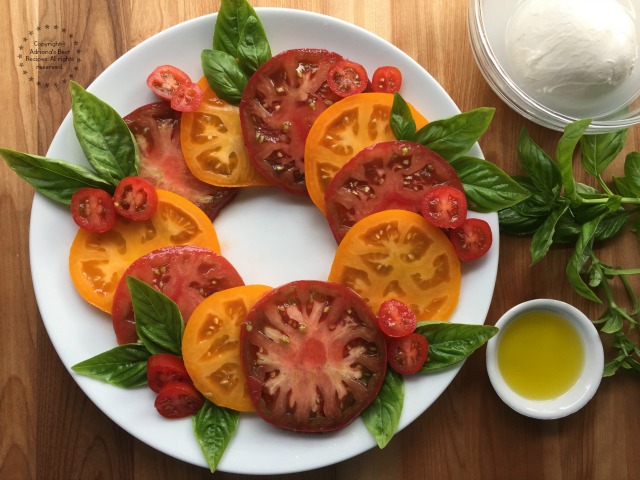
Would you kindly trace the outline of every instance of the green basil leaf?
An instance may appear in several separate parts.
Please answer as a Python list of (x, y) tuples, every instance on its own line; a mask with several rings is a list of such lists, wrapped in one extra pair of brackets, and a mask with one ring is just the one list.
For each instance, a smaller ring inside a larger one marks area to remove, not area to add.
[(362, 412), (361, 416), (367, 429), (373, 436), (381, 449), (387, 445), (396, 432), (399, 423), (404, 401), (404, 381), (402, 376), (388, 367), (384, 382), (378, 395), (374, 401)]
[(134, 277), (128, 276), (126, 281), (131, 294), (137, 334), (141, 341), (151, 353), (171, 353), (181, 356), (181, 347), (184, 324), (180, 311), (175, 303), (168, 297), (144, 282)]
[(212, 46), (214, 50), (218, 50), (226, 53), (235, 58), (239, 58), (238, 47), (241, 42), (242, 32), (247, 22), (252, 17), (257, 20), (261, 27), (258, 16), (252, 6), (245, 0), (222, 0), (215, 24)]
[(582, 296), (597, 303), (602, 303), (598, 297), (584, 281), (581, 276), (582, 270), (589, 258), (594, 240), (596, 231), (601, 218), (599, 217), (582, 225), (582, 230), (576, 242), (575, 248), (570, 258), (566, 268), (566, 274), (568, 279), (574, 290)]
[(604, 324), (601, 328), (601, 332), (609, 334), (613, 334), (619, 332), (623, 327), (625, 319), (625, 316), (622, 311), (618, 308), (610, 308), (609, 310), (610, 314)]
[(517, 151), (521, 166), (529, 176), (536, 190), (551, 201), (557, 199), (560, 193), (562, 181), (558, 168), (548, 155), (533, 141), (524, 128), (521, 132), (518, 142)]
[(102, 179), (92, 171), (82, 166), (60, 160), (43, 157), (0, 148), (0, 154), (11, 169), (21, 178), (27, 182), (43, 195), (59, 203), (69, 205), (74, 192), (80, 188), (87, 187), (103, 189), (113, 195), (115, 187)]
[(580, 198), (576, 190), (575, 182), (572, 169), (573, 157), (573, 153), (577, 145), (590, 123), (589, 119), (572, 122), (565, 127), (564, 132), (558, 143), (556, 154), (558, 165), (566, 195), (573, 204), (579, 204)]
[[(594, 207), (594, 213), (600, 211), (600, 215), (594, 215), (582, 222), (585, 222), (598, 216), (602, 218), (596, 230), (595, 237), (595, 241), (603, 241), (612, 238), (622, 231), (632, 213), (622, 208), (614, 213), (606, 214), (607, 209), (605, 205), (598, 205), (596, 210)], [(562, 216), (556, 225), (553, 240), (556, 243), (575, 243), (582, 230), (582, 225), (577, 219), (586, 215), (583, 213), (575, 214), (576, 210), (582, 211), (582, 206), (577, 209), (572, 209), (572, 212), (568, 212)]]
[(400, 94), (396, 92), (394, 95), (390, 118), (390, 127), (395, 136), (399, 140), (414, 141), (416, 134), (416, 124), (412, 116), (411, 110), (406, 102)]
[(590, 174), (594, 176), (600, 175), (622, 150), (627, 137), (627, 129), (608, 133), (592, 135), (584, 135), (581, 139), (581, 162), (584, 169)]
[(200, 410), (192, 418), (192, 425), (195, 436), (200, 446), (210, 470), (212, 473), (216, 470), (222, 456), (232, 438), (237, 430), (239, 422), (239, 412), (221, 407), (220, 407), (205, 399), (204, 403)]
[(120, 387), (127, 388), (131, 388), (147, 384), (147, 376), (146, 371), (147, 361), (151, 354), (144, 345), (138, 344), (123, 344), (70, 367), (74, 372)]
[(626, 156), (624, 165), (625, 183), (628, 188), (633, 192), (635, 197), (640, 197), (640, 152), (631, 152)]
[(624, 197), (636, 197), (636, 195), (629, 183), (625, 177), (616, 177), (612, 177), (612, 182), (615, 188), (616, 192), (620, 195)]
[(224, 52), (216, 50), (204, 50), (201, 55), (202, 68), (209, 85), (218, 97), (234, 105), (239, 104), (248, 79), (247, 77), (234, 57)]
[(603, 377), (605, 378), (613, 376), (616, 373), (620, 366), (620, 362), (616, 360), (612, 360), (612, 361), (604, 365)]
[(420, 373), (427, 373), (451, 366), (464, 360), (485, 343), (498, 332), (498, 327), (487, 325), (472, 325), (441, 322), (419, 322), (415, 331), (427, 337), (429, 345), (428, 358)]
[(462, 113), (449, 118), (430, 122), (416, 132), (415, 141), (426, 146), (440, 155), (447, 160), (451, 161), (466, 153), (488, 128), (495, 112), (494, 108), (484, 107)]
[(241, 68), (250, 76), (264, 63), (271, 58), (271, 50), (263, 27), (257, 17), (250, 16), (245, 23), (241, 32), (240, 39), (237, 49), (239, 63)]
[(530, 248), (532, 260), (531, 261), (531, 265), (535, 264), (543, 258), (547, 253), (552, 243), (556, 226), (559, 220), (567, 211), (569, 207), (565, 204), (559, 204), (551, 211), (549, 215), (539, 228), (535, 232), (532, 239)]
[(456, 171), (464, 187), (470, 209), (479, 212), (495, 212), (512, 206), (524, 200), (530, 196), (529, 192), (494, 164), (486, 160), (464, 156), (451, 161), (451, 164)]
[(137, 175), (140, 161), (136, 140), (121, 116), (110, 106), (94, 95), (88, 92), (75, 82), (70, 81), (70, 89), (72, 101), (73, 124), (78, 141), (89, 163), (100, 177), (115, 186), (124, 177)]

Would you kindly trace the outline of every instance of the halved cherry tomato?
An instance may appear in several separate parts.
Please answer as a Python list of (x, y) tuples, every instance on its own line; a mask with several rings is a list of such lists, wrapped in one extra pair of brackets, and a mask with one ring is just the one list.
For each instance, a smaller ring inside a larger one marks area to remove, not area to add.
[(388, 357), (391, 368), (398, 373), (405, 375), (411, 375), (419, 372), (428, 358), (428, 341), (424, 336), (418, 333), (412, 333), (406, 336), (392, 339), (389, 343)]
[(141, 256), (130, 265), (123, 274), (114, 293), (111, 313), (114, 330), (119, 344), (134, 343), (138, 340), (131, 297), (126, 280), (126, 276), (132, 276), (145, 282), (163, 293), (176, 303), (186, 324), (194, 310), (205, 298), (218, 291), (242, 285), (244, 282), (234, 267), (221, 255), (206, 248), (189, 245), (179, 245), (160, 248)]
[(164, 100), (171, 101), (172, 98), (179, 86), (192, 81), (190, 78), (185, 72), (174, 66), (168, 65), (163, 65), (157, 67), (148, 77), (146, 83), (157, 96)]
[(182, 359), (176, 355), (162, 353), (151, 355), (147, 361), (147, 378), (148, 384), (152, 391), (158, 393), (163, 386), (169, 383), (176, 382), (185, 382), (189, 383), (191, 381)]
[(395, 299), (390, 299), (382, 303), (378, 312), (378, 324), (383, 333), (389, 337), (400, 337), (405, 336), (411, 333), (415, 330), (417, 322), (415, 313), (405, 303)]
[[(362, 93), (347, 97), (335, 103), (316, 119), (309, 132), (305, 149), (305, 170), (307, 189), (314, 204), (325, 214), (325, 192), (336, 172), (364, 148), (378, 142), (396, 140), (389, 124), (390, 114), (394, 95), (383, 93)], [(412, 114), (418, 129), (428, 122), (410, 105)]]
[(402, 209), (420, 213), (421, 203), (424, 193), (439, 185), (450, 185), (459, 189), (463, 188), (456, 172), (447, 161), (431, 150), (415, 142), (400, 141), (378, 142), (360, 151), (337, 172), (325, 192), (326, 217), (338, 244), (355, 223), (361, 219), (378, 211), (392, 209)]
[(442, 230), (432, 225), (419, 214), (403, 210), (385, 210), (364, 218), (355, 224), (339, 244), (328, 279), (349, 287), (361, 296), (374, 311), (378, 311), (383, 302), (392, 298), (402, 301), (412, 309), (418, 320), (447, 320), (454, 310), (458, 301), (461, 281), (460, 262), (449, 240)]
[(361, 93), (367, 88), (369, 81), (365, 68), (361, 65), (355, 62), (348, 60), (343, 60), (331, 66), (328, 72), (328, 85), (334, 93), (341, 97), (346, 97), (354, 94)]
[(122, 179), (118, 184), (115, 191), (113, 203), (117, 213), (125, 218), (135, 221), (147, 220), (152, 217), (157, 208), (158, 202), (158, 196), (155, 188), (146, 180), (140, 177), (134, 176), (130, 176)]
[(319, 49), (295, 49), (280, 53), (263, 64), (250, 78), (243, 92), (240, 108), (243, 136), (252, 163), (263, 176), (280, 188), (291, 193), (306, 194), (305, 179), (305, 145), (308, 132), (315, 120), (328, 106), (340, 99), (327, 85), (327, 76), (330, 66), (343, 59), (339, 54)]
[(238, 107), (219, 99), (209, 85), (204, 76), (198, 83), (204, 90), (202, 103), (192, 112), (183, 112), (180, 127), (180, 141), (186, 164), (193, 175), (203, 182), (221, 187), (237, 187), (271, 185), (256, 169), (249, 159), (244, 143)]
[(421, 209), (422, 215), (434, 225), (438, 227), (447, 229), (456, 228), (463, 224), (467, 217), (467, 203), (465, 194), (461, 189), (446, 185), (443, 185), (435, 187), (427, 192), (424, 196), (421, 203)]
[(94, 188), (85, 187), (77, 190), (72, 196), (70, 206), (72, 218), (79, 227), (90, 232), (96, 232), (100, 233), (105, 232), (111, 229), (115, 223), (115, 210), (112, 198), (106, 191)]
[(165, 385), (161, 388), (156, 398), (154, 405), (157, 410), (163, 417), (171, 419), (182, 418), (193, 415), (201, 408), (204, 402), (200, 394), (191, 383), (183, 382), (173, 382)]
[(492, 232), (488, 223), (482, 219), (474, 218), (468, 218), (461, 226), (450, 231), (449, 235), (454, 248), (459, 258), (464, 261), (470, 261), (478, 258), (484, 255), (490, 248), (492, 244)]
[(401, 72), (398, 68), (391, 66), (382, 66), (375, 70), (372, 79), (372, 90), (375, 92), (394, 93), (400, 90), (402, 83), (402, 76)]
[(217, 235), (210, 219), (190, 201), (170, 192), (158, 190), (158, 207), (156, 213), (148, 221), (134, 222), (118, 216), (112, 229), (103, 233), (94, 233), (80, 229), (72, 242), (69, 258), (69, 269), (73, 283), (80, 295), (88, 302), (106, 312), (111, 313), (114, 292), (122, 275), (132, 262), (143, 255), (161, 247), (186, 244), (204, 247), (216, 252), (220, 251)]
[(240, 344), (243, 366), (246, 375), (250, 398), (258, 414), (268, 422), (285, 429), (303, 432), (324, 432), (342, 428), (360, 414), (376, 397), (382, 385), (386, 370), (386, 345), (384, 336), (377, 327), (375, 316), (359, 296), (349, 289), (335, 283), (318, 281), (296, 281), (279, 287), (264, 295), (252, 308), (241, 331)]
[(182, 352), (186, 368), (196, 388), (210, 401), (219, 406), (245, 412), (254, 410), (249, 396), (246, 378), (242, 369), (239, 340), (241, 327), (249, 311), (259, 298), (272, 289), (262, 285), (249, 285), (228, 289), (215, 293), (203, 301), (193, 312), (185, 328), (182, 343)]
[(174, 110), (165, 102), (156, 102), (139, 108), (128, 115), (124, 119), (132, 132), (137, 142), (141, 158), (139, 176), (149, 180), (156, 188), (171, 191), (191, 201), (204, 211), (211, 220), (215, 219), (221, 209), (229, 203), (237, 193), (237, 189), (219, 187), (207, 184), (195, 177), (191, 172), (185, 162), (180, 143), (180, 127), (181, 113)]
[(203, 98), (203, 89), (196, 83), (188, 82), (182, 84), (177, 87), (173, 95), (172, 95), (170, 104), (172, 109), (182, 112), (190, 112), (195, 110), (200, 104)]

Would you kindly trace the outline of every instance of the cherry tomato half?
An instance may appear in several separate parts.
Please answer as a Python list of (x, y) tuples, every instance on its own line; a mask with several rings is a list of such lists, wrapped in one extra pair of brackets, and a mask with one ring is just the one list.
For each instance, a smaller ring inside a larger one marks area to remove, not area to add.
[(203, 99), (204, 93), (203, 89), (196, 83), (188, 82), (178, 86), (171, 98), (171, 108), (177, 111), (184, 112), (191, 112), (198, 108)]
[(155, 401), (154, 405), (157, 410), (163, 417), (171, 419), (182, 418), (193, 415), (201, 408), (204, 402), (202, 397), (192, 384), (185, 382), (173, 382), (165, 385), (161, 388)]
[(407, 304), (395, 299), (390, 299), (381, 304), (378, 314), (378, 324), (383, 333), (389, 337), (402, 337), (411, 333), (415, 330), (417, 321), (415, 314)]
[(487, 222), (481, 219), (475, 218), (469, 218), (459, 227), (450, 231), (450, 239), (458, 257), (464, 261), (468, 261), (476, 259), (484, 255), (490, 248), (492, 244), (492, 234), (491, 229)]
[(147, 376), (148, 384), (152, 391), (158, 393), (164, 385), (175, 382), (185, 382), (189, 383), (191, 381), (182, 359), (176, 355), (160, 353), (156, 354), (150, 356), (147, 362)]
[(118, 184), (115, 191), (113, 204), (117, 213), (127, 219), (135, 221), (143, 221), (148, 220), (153, 216), (157, 209), (158, 205), (158, 195), (153, 185), (141, 177), (133, 176), (122, 178)]
[(348, 60), (342, 60), (335, 64), (329, 69), (327, 79), (329, 87), (334, 93), (341, 97), (344, 97), (363, 92), (369, 86), (369, 80), (366, 71), (362, 65)]
[(394, 93), (400, 90), (402, 83), (402, 74), (398, 68), (391, 66), (382, 66), (375, 70), (372, 78), (371, 87), (374, 92), (390, 93)]
[(111, 229), (115, 223), (115, 210), (113, 200), (105, 190), (86, 187), (77, 190), (72, 196), (70, 205), (72, 217), (75, 223), (80, 227), (90, 232), (103, 233)]
[(393, 339), (389, 342), (388, 349), (388, 358), (391, 368), (398, 373), (405, 375), (411, 375), (419, 372), (427, 359), (428, 353), (428, 341), (424, 336), (418, 333), (412, 333), (403, 337)]
[(466, 219), (467, 215), (467, 203), (465, 193), (457, 188), (445, 185), (435, 187), (427, 192), (424, 196), (421, 203), (421, 213), (432, 224), (440, 228), (456, 228), (462, 225)]
[(172, 97), (180, 85), (187, 83), (191, 83), (190, 77), (184, 72), (178, 68), (170, 65), (163, 65), (156, 68), (148, 77), (146, 83), (157, 96), (164, 100), (170, 101)]

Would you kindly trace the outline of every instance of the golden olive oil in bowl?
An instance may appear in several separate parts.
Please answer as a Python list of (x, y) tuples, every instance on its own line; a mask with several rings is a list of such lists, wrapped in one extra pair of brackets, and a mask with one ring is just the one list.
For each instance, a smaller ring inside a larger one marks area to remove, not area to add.
[(515, 411), (534, 418), (547, 419), (561, 418), (580, 409), (592, 398), (600, 383), (604, 367), (604, 353), (598, 332), (590, 320), (575, 307), (560, 301), (548, 299), (539, 299), (525, 302), (510, 309), (495, 324), (501, 331), (487, 343), (487, 369), (491, 383), (501, 399)]

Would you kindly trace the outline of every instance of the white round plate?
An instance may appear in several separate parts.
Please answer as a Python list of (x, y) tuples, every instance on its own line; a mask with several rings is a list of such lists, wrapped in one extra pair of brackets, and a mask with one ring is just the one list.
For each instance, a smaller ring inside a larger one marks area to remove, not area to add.
[[(207, 466), (193, 434), (190, 419), (168, 421), (159, 416), (153, 407), (154, 393), (148, 388), (122, 389), (76, 374), (69, 369), (72, 365), (116, 346), (109, 316), (86, 304), (75, 291), (68, 273), (69, 248), (77, 230), (67, 209), (37, 194), (33, 202), (30, 236), (30, 255), (34, 288), (45, 327), (60, 358), (82, 390), (110, 418), (128, 432), (154, 448), (189, 463)], [(327, 279), (336, 246), (324, 218), (308, 199), (295, 198), (270, 187), (242, 191), (214, 223), (220, 239), (223, 254), (234, 264), (247, 283), (259, 283), (275, 286), (298, 279)], [(327, 48), (363, 64), (369, 73), (382, 65), (395, 65), (404, 73), (402, 95), (429, 119), (445, 118), (460, 113), (455, 104), (435, 80), (413, 60), (397, 48), (363, 29), (337, 19), (313, 13), (286, 9), (259, 8), (258, 13), (264, 25), (274, 54), (287, 49), (304, 47)], [(242, 414), (238, 430), (219, 464), (218, 470), (246, 474), (279, 474), (315, 469), (350, 458), (376, 445), (360, 418), (336, 433), (300, 435), (277, 429), (251, 414)], [(142, 105), (157, 100), (145, 84), (146, 77), (158, 65), (171, 64), (183, 69), (194, 79), (201, 78), (200, 53), (211, 45), (216, 14), (191, 20), (166, 30), (141, 43), (116, 61), (94, 81), (89, 90), (125, 115)], [(490, 252), (480, 260), (464, 266), (460, 303), (451, 321), (478, 324), (484, 323), (493, 293), (498, 263), (498, 215), (482, 215), (491, 225), (495, 241)], [(405, 427), (428, 408), (450, 383), (459, 370), (458, 366), (441, 373), (407, 378), (405, 403), (399, 427)], [(47, 156), (83, 164), (87, 163), (76, 140), (70, 113), (64, 120), (49, 149)], [(471, 153), (482, 156), (477, 145)]]

